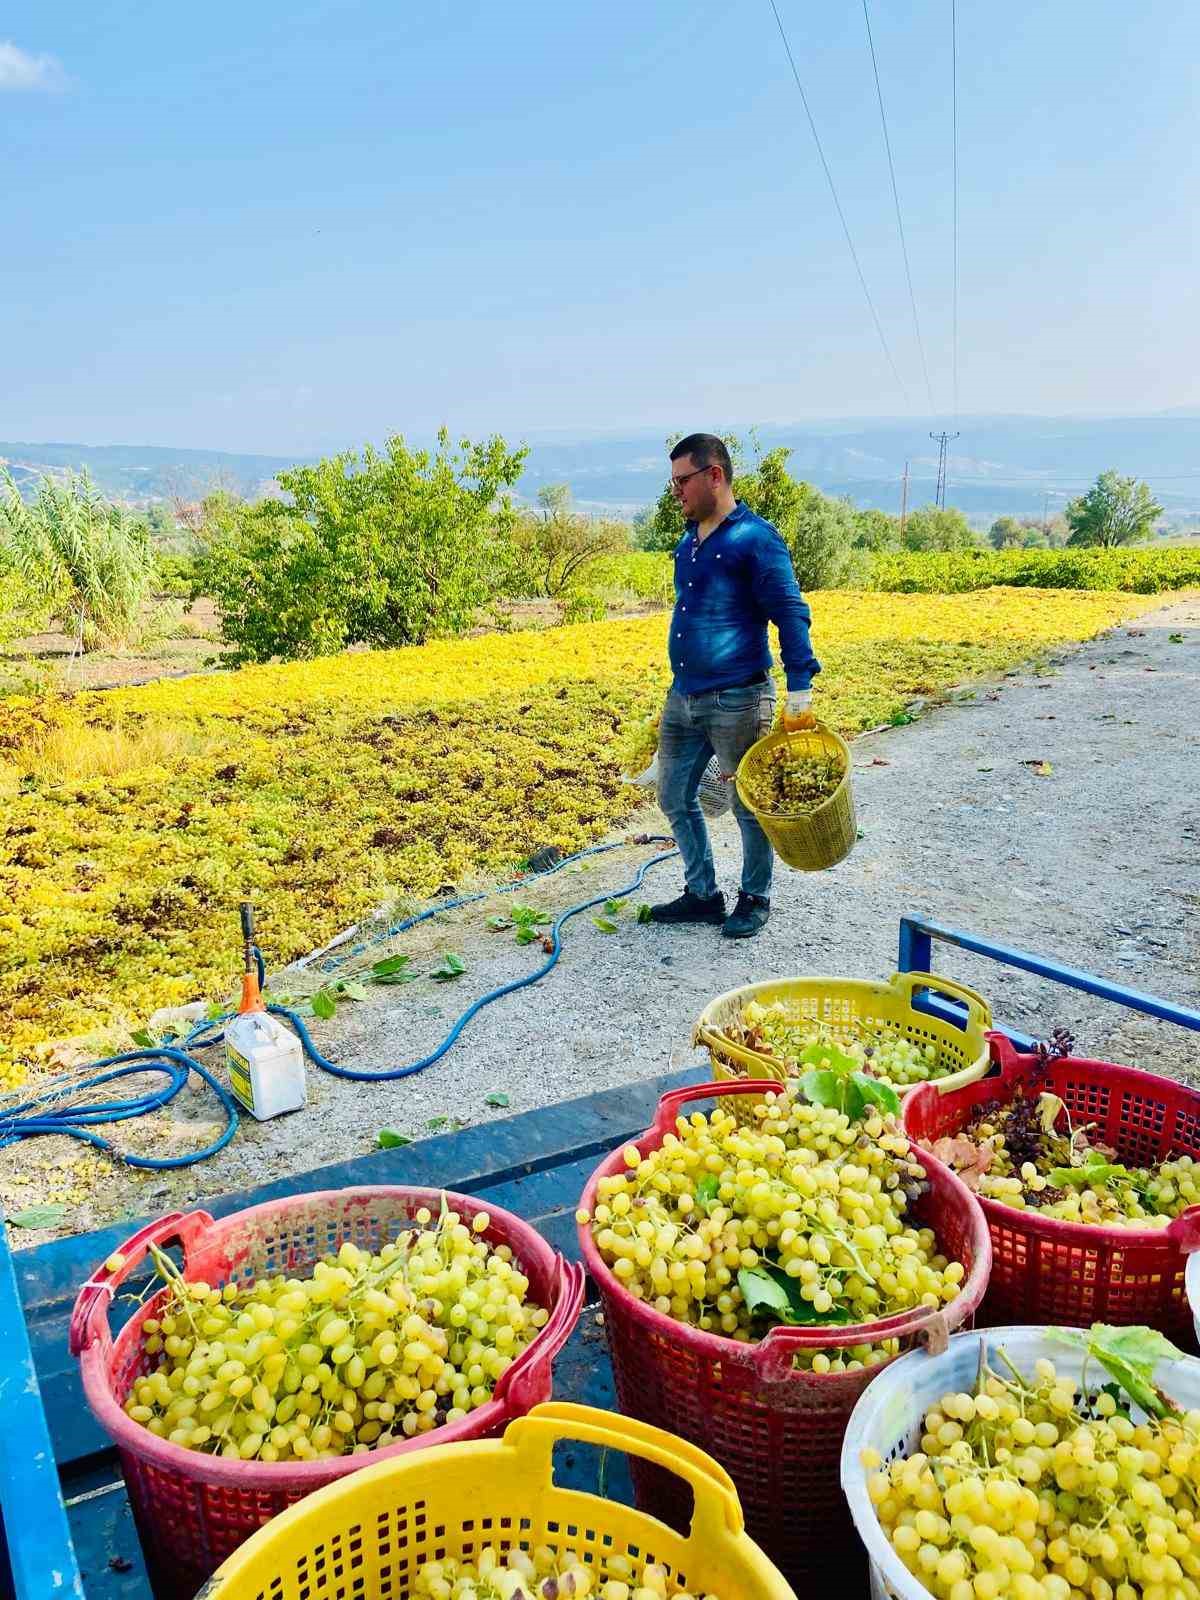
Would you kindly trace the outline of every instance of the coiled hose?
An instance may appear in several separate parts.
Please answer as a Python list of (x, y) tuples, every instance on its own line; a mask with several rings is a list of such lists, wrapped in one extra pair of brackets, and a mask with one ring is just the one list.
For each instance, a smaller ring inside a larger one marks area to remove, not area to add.
[[(97, 1060), (21, 1103), (0, 1107), (0, 1148), (46, 1134), (64, 1134), (112, 1155), (132, 1167), (149, 1170), (172, 1170), (207, 1160), (225, 1148), (237, 1130), (240, 1115), (232, 1095), (190, 1052), (219, 1044), (232, 1012), (196, 1023), (179, 1046), (157, 1045)], [(271, 1004), (269, 1011), (287, 1019), (299, 1037), (306, 1055), (319, 1069), (343, 1079), (369, 1082), (401, 1079), (426, 1070), (448, 1053), (472, 1019), (485, 1007), (544, 978), (558, 962), (562, 947), (562, 930), (571, 919), (612, 898), (628, 895), (640, 888), (649, 870), (679, 854), (673, 847), (644, 862), (630, 883), (580, 902), (559, 914), (548, 935), (552, 949), (535, 971), (486, 992), (463, 1011), (436, 1049), (416, 1062), (370, 1071), (341, 1067), (318, 1051), (301, 1016), (289, 1008)], [(151, 1157), (123, 1153), (94, 1126), (146, 1115), (162, 1109), (179, 1093), (193, 1070), (213, 1090), (227, 1119), (220, 1135), (201, 1150), (175, 1157)], [(332, 972), (355, 956), (447, 910), (512, 891), (561, 871), (582, 859), (625, 847), (623, 843), (590, 846), (544, 869), (495, 888), (444, 901), (401, 922), (338, 957), (328, 957), (319, 964), (321, 971)], [(158, 1087), (127, 1099), (80, 1103), (79, 1098), (127, 1076), (159, 1072), (166, 1081)], [(266, 982), (263, 957), (255, 948), (260, 987)], [(673, 844), (669, 838), (651, 835), (635, 842)]]

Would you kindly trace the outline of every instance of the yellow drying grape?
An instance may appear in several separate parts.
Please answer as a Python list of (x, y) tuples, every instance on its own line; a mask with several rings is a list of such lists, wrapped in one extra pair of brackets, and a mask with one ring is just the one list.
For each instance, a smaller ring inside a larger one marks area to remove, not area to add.
[(307, 1278), (277, 1276), (220, 1288), (184, 1281), (169, 1259), (155, 1251), (155, 1260), (170, 1289), (160, 1315), (143, 1320), (144, 1350), (161, 1358), (161, 1366), (136, 1383), (124, 1406), (130, 1418), (183, 1447), (246, 1460), (280, 1461), (322, 1459), (378, 1447), (460, 1420), (490, 1399), (497, 1381), (548, 1320), (549, 1311), (528, 1301), (529, 1283), (507, 1245), (493, 1246), (483, 1236), (491, 1220), (480, 1212), (468, 1223), (449, 1209), (435, 1222), (423, 1207), (415, 1227), (372, 1254), (348, 1241), (334, 1254), (318, 1260)]

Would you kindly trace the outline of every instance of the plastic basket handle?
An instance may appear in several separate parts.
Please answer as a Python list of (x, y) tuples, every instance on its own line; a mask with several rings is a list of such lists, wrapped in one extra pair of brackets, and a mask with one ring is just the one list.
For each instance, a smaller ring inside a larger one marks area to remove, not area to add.
[(985, 1030), (991, 1027), (992, 1019), (991, 1008), (985, 1000), (971, 989), (952, 980), (933, 973), (909, 971), (895, 973), (890, 981), (891, 985), (907, 994), (911, 1004), (914, 992), (919, 989), (928, 989), (962, 1002), (967, 1006), (968, 1020)]
[(711, 1082), (687, 1086), (666, 1092), (660, 1099), (654, 1119), (648, 1132), (663, 1135), (674, 1131), (681, 1107), (693, 1101), (743, 1094), (776, 1095), (781, 1094), (783, 1086), (777, 1080), (737, 1080), (739, 1081)]
[(623, 1415), (564, 1402), (551, 1402), (536, 1407), (507, 1428), (503, 1441), (527, 1457), (530, 1484), (548, 1484), (552, 1474), (552, 1452), (556, 1443), (567, 1439), (636, 1456), (683, 1479), (693, 1489), (694, 1503), (691, 1537), (696, 1543), (743, 1533), (744, 1520), (735, 1485), (726, 1470), (700, 1448), (675, 1435)]
[(144, 1260), (151, 1246), (178, 1239), (183, 1248), (185, 1276), (190, 1248), (213, 1226), (213, 1217), (205, 1211), (198, 1210), (190, 1213), (170, 1213), (148, 1224), (133, 1235), (116, 1252), (124, 1257), (122, 1265), (113, 1272), (105, 1266), (98, 1267), (81, 1289), (72, 1312), (68, 1334), (68, 1347), (71, 1355), (77, 1358), (98, 1338), (110, 1337), (106, 1314), (118, 1287)]
[(1190, 1255), (1200, 1249), (1200, 1205), (1191, 1205), (1170, 1222), (1166, 1230), (1167, 1236), (1183, 1254)]
[(509, 1404), (514, 1410), (527, 1410), (535, 1397), (529, 1392), (538, 1373), (552, 1362), (568, 1340), (576, 1325), (583, 1303), (586, 1285), (586, 1272), (582, 1265), (568, 1262), (559, 1253), (552, 1312), (546, 1324), (505, 1371), (494, 1387), (493, 1400)]
[[(791, 1362), (799, 1351), (826, 1348), (848, 1329), (850, 1325), (832, 1324), (814, 1325), (802, 1327), (778, 1327), (771, 1329), (754, 1351), (753, 1360), (758, 1376), (765, 1381), (786, 1381), (797, 1375)], [(949, 1329), (943, 1309), (928, 1307), (922, 1316), (915, 1317), (913, 1308), (856, 1328), (854, 1342), (872, 1344), (901, 1333), (912, 1336), (933, 1354), (941, 1354), (948, 1345)]]

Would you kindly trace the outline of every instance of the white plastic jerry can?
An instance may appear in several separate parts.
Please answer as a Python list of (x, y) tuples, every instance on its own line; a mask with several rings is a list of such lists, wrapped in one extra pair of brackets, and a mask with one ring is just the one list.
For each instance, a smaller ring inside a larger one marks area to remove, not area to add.
[(306, 1106), (306, 1078), (302, 1044), (298, 1037), (266, 1011), (249, 1011), (237, 1014), (227, 1025), (225, 1031), (225, 1048), (228, 1077), (233, 1094), (257, 1120), (265, 1120)]

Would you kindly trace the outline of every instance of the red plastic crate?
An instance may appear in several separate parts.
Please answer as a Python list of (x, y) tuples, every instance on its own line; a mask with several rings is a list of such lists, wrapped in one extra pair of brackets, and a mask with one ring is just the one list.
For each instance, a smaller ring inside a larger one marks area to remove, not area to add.
[[(984, 1325), (1032, 1324), (1086, 1326), (1094, 1322), (1150, 1325), (1190, 1350), (1195, 1348), (1192, 1319), (1184, 1291), (1185, 1255), (1200, 1244), (1200, 1206), (1190, 1208), (1163, 1229), (1100, 1226), (1067, 1222), (979, 1197), (994, 1246), (992, 1274), (979, 1318)], [(1049, 1060), (1040, 1084), (1063, 1100), (1074, 1119), (1097, 1123), (1101, 1138), (1129, 1165), (1146, 1165), (1175, 1154), (1200, 1157), (1200, 1092), (1161, 1076), (1120, 1065), (1078, 1058)], [(995, 1032), (988, 1037), (999, 1074), (943, 1095), (931, 1083), (906, 1096), (902, 1109), (903, 1125), (914, 1143), (928, 1150), (940, 1137), (957, 1135), (982, 1105), (1008, 1102), (1019, 1085), (1027, 1084), (1038, 1065), (1037, 1057), (1019, 1055), (1006, 1037)]]
[[(895, 1337), (904, 1349), (931, 1335), (939, 1340), (953, 1329), (967, 1325), (985, 1290), (991, 1257), (987, 1228), (977, 1201), (956, 1176), (926, 1153), (918, 1154), (931, 1187), (915, 1207), (915, 1218), (934, 1229), (944, 1251), (968, 1268), (960, 1294), (940, 1311), (921, 1308), (869, 1324), (813, 1329), (776, 1327), (758, 1344), (747, 1345), (679, 1323), (629, 1294), (599, 1255), (587, 1223), (580, 1226), (581, 1250), (601, 1293), (619, 1406), (626, 1414), (683, 1436), (712, 1454), (731, 1474), (744, 1510), (747, 1530), (793, 1583), (823, 1570), (828, 1577), (832, 1556), (845, 1557), (857, 1544), (837, 1472), (847, 1420), (860, 1394), (882, 1366), (851, 1373), (822, 1375), (793, 1369), (792, 1356), (800, 1349), (843, 1347)], [(777, 1083), (740, 1081), (692, 1086), (664, 1095), (651, 1128), (633, 1143), (643, 1153), (658, 1148), (690, 1101), (779, 1093)], [(647, 1465), (630, 1462), (638, 1506), (677, 1528), (686, 1528), (691, 1507), (678, 1479)], [(588, 1181), (580, 1206), (593, 1211), (599, 1179), (625, 1170), (622, 1145), (606, 1159)]]
[[(584, 1273), (555, 1252), (528, 1223), (500, 1209), (452, 1192), (392, 1186), (367, 1186), (305, 1194), (269, 1202), (216, 1221), (203, 1211), (165, 1216), (141, 1230), (121, 1248), (126, 1261), (116, 1273), (99, 1268), (79, 1294), (70, 1324), (69, 1347), (80, 1358), (85, 1395), (98, 1420), (116, 1442), (154, 1594), (160, 1600), (190, 1600), (223, 1559), (285, 1507), (349, 1472), (434, 1444), (499, 1436), (510, 1421), (551, 1397), (551, 1364), (575, 1326), (583, 1300)], [(186, 1449), (152, 1434), (121, 1409), (135, 1381), (161, 1363), (144, 1352), (141, 1323), (159, 1312), (170, 1291), (165, 1287), (127, 1321), (114, 1341), (106, 1315), (119, 1285), (145, 1258), (150, 1244), (182, 1243), (184, 1276), (220, 1286), (231, 1280), (244, 1283), (281, 1272), (303, 1273), (347, 1240), (373, 1252), (411, 1226), (423, 1206), (437, 1215), (443, 1197), (467, 1221), (485, 1211), (491, 1220), (483, 1237), (495, 1246), (507, 1244), (529, 1284), (529, 1302), (551, 1309), (551, 1318), (496, 1384), (491, 1401), (459, 1421), (365, 1454), (305, 1462), (237, 1461)]]

